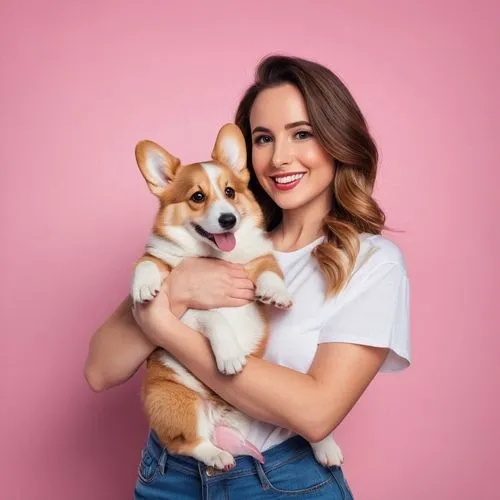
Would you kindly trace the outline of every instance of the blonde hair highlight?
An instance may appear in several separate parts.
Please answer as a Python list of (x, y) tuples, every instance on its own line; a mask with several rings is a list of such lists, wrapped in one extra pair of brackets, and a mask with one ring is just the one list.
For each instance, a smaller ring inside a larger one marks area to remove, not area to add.
[(365, 119), (350, 92), (337, 76), (327, 68), (317, 63), (296, 57), (274, 55), (266, 58), (258, 65), (254, 82), (245, 93), (237, 109), (235, 121), (244, 134), (247, 148), (247, 163), (250, 173), (250, 188), (264, 211), (267, 229), (273, 230), (281, 221), (281, 210), (270, 198), (260, 185), (252, 168), (252, 141), (249, 118), (251, 109), (257, 95), (264, 89), (287, 83), (297, 86), (305, 101), (313, 132), (336, 166), (332, 194), (332, 210), (325, 218), (323, 224), (325, 240), (312, 251), (325, 279), (327, 296), (337, 295), (346, 284), (354, 267), (360, 246), (359, 233), (380, 234), (385, 227), (385, 215), (372, 196), (377, 169), (378, 155), (375, 143), (368, 130)]

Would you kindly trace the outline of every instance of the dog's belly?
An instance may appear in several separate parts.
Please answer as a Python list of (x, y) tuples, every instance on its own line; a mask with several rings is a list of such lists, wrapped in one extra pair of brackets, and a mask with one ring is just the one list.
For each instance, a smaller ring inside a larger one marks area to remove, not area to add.
[(223, 316), (229, 324), (238, 340), (239, 343), (247, 356), (255, 352), (259, 346), (266, 331), (266, 327), (265, 320), (261, 313), (260, 306), (252, 302), (252, 303), (239, 307), (222, 308), (214, 310)]
[[(247, 356), (255, 352), (260, 345), (266, 330), (265, 320), (256, 302), (245, 305), (245, 306), (215, 309), (212, 311), (221, 315), (231, 328), (238, 340), (238, 342)], [(208, 398), (210, 394), (209, 390), (193, 375), (180, 363), (165, 351), (162, 351), (159, 358), (163, 365), (171, 369), (175, 372), (178, 382), (194, 391), (204, 398)], [(195, 329), (201, 328), (201, 326), (207, 319), (206, 311), (189, 310), (186, 314), (189, 318), (188, 324)], [(198, 321), (198, 325), (193, 324), (193, 320)]]

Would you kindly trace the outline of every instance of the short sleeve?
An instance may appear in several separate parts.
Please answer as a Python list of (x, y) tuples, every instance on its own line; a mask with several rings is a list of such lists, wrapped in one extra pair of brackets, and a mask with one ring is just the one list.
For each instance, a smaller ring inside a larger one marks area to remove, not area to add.
[(389, 352), (380, 371), (399, 371), (409, 366), (411, 362), (410, 342), (409, 291), (409, 282), (405, 268), (398, 262), (384, 262), (379, 264), (366, 275), (353, 280), (343, 295), (341, 293), (331, 315), (326, 317), (320, 332), (318, 343), (342, 342), (389, 348)]

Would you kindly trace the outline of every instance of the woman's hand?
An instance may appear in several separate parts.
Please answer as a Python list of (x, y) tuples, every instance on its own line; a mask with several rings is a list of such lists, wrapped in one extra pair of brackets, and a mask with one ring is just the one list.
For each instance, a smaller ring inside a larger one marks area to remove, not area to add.
[(171, 309), (178, 318), (189, 308), (205, 310), (223, 307), (236, 307), (245, 305), (253, 301), (255, 292), (253, 281), (248, 279), (248, 275), (243, 266), (209, 258), (185, 258), (178, 267), (172, 270), (166, 280)]
[(166, 282), (158, 294), (151, 302), (141, 303), (134, 303), (132, 307), (132, 313), (134, 318), (138, 325), (151, 343), (156, 346), (163, 346), (165, 342), (169, 324), (178, 321), (171, 311)]

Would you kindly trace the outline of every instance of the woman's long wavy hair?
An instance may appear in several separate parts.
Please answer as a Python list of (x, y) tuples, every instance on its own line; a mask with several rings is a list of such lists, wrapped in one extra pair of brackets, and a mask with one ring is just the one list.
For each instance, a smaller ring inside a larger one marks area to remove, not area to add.
[(250, 111), (257, 96), (263, 90), (287, 83), (294, 85), (301, 93), (305, 102), (313, 132), (322, 146), (332, 159), (332, 167), (336, 168), (332, 192), (332, 210), (324, 219), (325, 241), (314, 249), (314, 253), (327, 284), (327, 296), (336, 295), (347, 282), (353, 269), (359, 250), (359, 233), (380, 234), (385, 227), (385, 215), (372, 196), (377, 169), (378, 155), (376, 145), (369, 132), (365, 119), (350, 92), (337, 76), (327, 68), (315, 62), (295, 57), (272, 55), (261, 61), (256, 70), (255, 81), (245, 93), (237, 109), (235, 121), (244, 134), (247, 148), (247, 163), (250, 173), (250, 187), (265, 214), (267, 230), (272, 230), (280, 223), (282, 216), (281, 210), (266, 193), (257, 180), (252, 164), (252, 136), (250, 126)]

